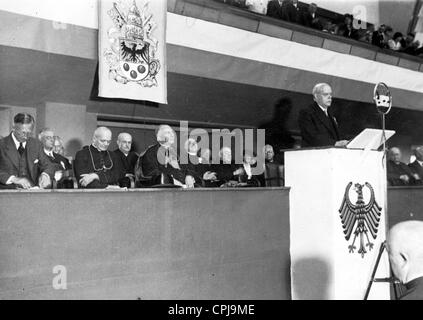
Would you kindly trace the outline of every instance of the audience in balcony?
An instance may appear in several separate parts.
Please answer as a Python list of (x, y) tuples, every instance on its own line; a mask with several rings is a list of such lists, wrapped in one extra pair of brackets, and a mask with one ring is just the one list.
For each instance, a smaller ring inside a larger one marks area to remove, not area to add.
[(385, 30), (386, 26), (383, 24), (379, 26), (378, 30), (374, 31), (372, 35), (372, 39), (371, 42), (372, 44), (381, 48), (385, 47), (384, 46), (385, 40)]
[(393, 37), (393, 38), (388, 40), (388, 46), (391, 50), (398, 51), (402, 51), (403, 47), (402, 45), (403, 37), (402, 33), (398, 32), (396, 32)]
[(337, 34), (346, 37), (353, 39), (358, 40), (359, 34), (358, 35), (358, 30), (353, 27), (353, 16), (350, 14), (345, 14), (344, 16), (344, 20), (341, 24), (337, 25)]
[(270, 0), (246, 0), (245, 3), (245, 7), (246, 5), (247, 9), (253, 12), (254, 12), (265, 15), (267, 14), (267, 9), (269, 1)]
[(319, 30), (323, 30), (323, 24), (320, 18), (317, 14), (317, 6), (315, 3), (311, 3), (308, 7), (308, 11), (301, 17), (303, 17), (302, 24), (308, 27)]
[(281, 0), (272, 0), (268, 2), (267, 12), (267, 16), (272, 17), (278, 19), (283, 19), (282, 8), (283, 1)]
[(419, 41), (414, 41), (414, 33), (409, 33), (405, 38), (398, 30), (394, 35), (394, 30), (389, 26), (382, 24), (379, 26), (378, 30), (374, 31), (374, 26), (368, 22), (367, 29), (358, 29), (354, 28), (354, 16), (348, 13), (344, 14), (344, 21), (339, 23), (334, 12), (332, 17), (326, 15), (323, 17), (319, 17), (317, 4), (313, 3), (306, 5), (296, 0), (219, 0), (227, 4), (247, 9), (251, 11), (281, 20), (301, 24), (308, 27), (332, 34), (335, 34), (359, 41), (370, 43), (380, 48), (404, 53), (417, 56), (423, 56), (423, 47), (420, 47)]
[(289, 22), (300, 23), (301, 21), (301, 17), (302, 13), (300, 9), (298, 4), (298, 0), (284, 0), (282, 4), (282, 19)]

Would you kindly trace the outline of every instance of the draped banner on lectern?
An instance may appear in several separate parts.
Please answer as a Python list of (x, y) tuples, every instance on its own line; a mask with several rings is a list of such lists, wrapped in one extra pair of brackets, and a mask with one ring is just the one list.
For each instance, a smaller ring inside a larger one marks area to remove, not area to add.
[(161, 103), (167, 103), (166, 58), (166, 22), (167, 0), (99, 0), (99, 96), (110, 98), (120, 98), (138, 100), (146, 100)]

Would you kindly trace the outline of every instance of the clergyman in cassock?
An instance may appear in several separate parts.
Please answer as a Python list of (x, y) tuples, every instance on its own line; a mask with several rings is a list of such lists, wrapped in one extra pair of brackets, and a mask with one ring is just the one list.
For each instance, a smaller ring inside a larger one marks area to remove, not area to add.
[(80, 186), (84, 188), (105, 188), (114, 185), (118, 185), (119, 180), (124, 177), (125, 173), (120, 160), (114, 152), (109, 152), (108, 150), (112, 137), (111, 131), (105, 127), (98, 127), (94, 132), (92, 145), (84, 146), (82, 150), (78, 151), (75, 157), (74, 168), (76, 177)]

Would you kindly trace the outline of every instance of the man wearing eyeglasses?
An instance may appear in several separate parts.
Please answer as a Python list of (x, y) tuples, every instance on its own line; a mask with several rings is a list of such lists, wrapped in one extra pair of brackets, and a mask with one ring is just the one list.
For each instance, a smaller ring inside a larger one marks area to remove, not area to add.
[(20, 113), (15, 116), (12, 131), (9, 136), (3, 138), (0, 142), (0, 188), (14, 189), (19, 188), (27, 189), (38, 186), (40, 188), (47, 188), (51, 186), (51, 180), (56, 170), (42, 150), (40, 143), (36, 139), (32, 137), (35, 120), (30, 114), (24, 113)]
[(58, 188), (66, 188), (67, 182), (67, 178), (73, 175), (72, 165), (67, 158), (55, 152), (54, 151), (54, 131), (48, 128), (43, 128), (40, 132), (38, 136), (39, 140), (43, 146), (43, 150), (52, 164), (56, 166), (55, 176), (54, 177), (58, 184), (57, 183)]
[(79, 186), (86, 188), (105, 188), (114, 185), (118, 185), (120, 179), (125, 176), (125, 171), (121, 164), (121, 162), (114, 152), (109, 152), (108, 150), (112, 137), (112, 132), (106, 127), (98, 127), (94, 132), (92, 144), (88, 146), (84, 146), (83, 149), (76, 153), (74, 164), (75, 175), (78, 181)]

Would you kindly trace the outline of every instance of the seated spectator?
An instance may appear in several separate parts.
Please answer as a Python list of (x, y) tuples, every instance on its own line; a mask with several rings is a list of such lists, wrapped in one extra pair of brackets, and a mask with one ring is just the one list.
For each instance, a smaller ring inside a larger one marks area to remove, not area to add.
[(337, 28), (337, 34), (346, 37), (358, 40), (358, 30), (354, 29), (353, 26), (353, 16), (350, 14), (345, 14), (344, 17), (344, 22), (338, 25)]
[(378, 30), (373, 32), (371, 42), (372, 44), (381, 48), (383, 48), (385, 45), (385, 30), (386, 26), (383, 24), (379, 26)]
[(401, 157), (401, 152), (399, 148), (393, 147), (388, 151), (387, 172), (388, 184), (392, 186), (397, 186), (412, 185), (415, 183), (415, 179), (411, 170), (406, 164), (400, 161)]
[(131, 187), (131, 178), (135, 179), (135, 173), (134, 175), (135, 167), (136, 163), (138, 159), (138, 155), (133, 151), (131, 151), (132, 143), (132, 136), (128, 133), (123, 132), (118, 135), (117, 141), (118, 149), (114, 150), (114, 152), (121, 162), (121, 166), (122, 166), (125, 172), (125, 176), (119, 180), (119, 185), (122, 187)]
[(114, 152), (109, 152), (108, 150), (112, 137), (112, 132), (107, 127), (98, 127), (94, 132), (91, 145), (82, 147), (84, 148), (77, 152), (75, 157), (74, 166), (75, 175), (78, 181), (80, 187), (87, 188), (106, 188), (110, 186), (117, 186), (120, 179), (124, 177), (125, 171), (121, 164), (120, 160)]
[(35, 121), (31, 115), (26, 113), (19, 113), (14, 117), (14, 121), (11, 133), (6, 137), (0, 140), (0, 188), (12, 189), (19, 188), (28, 189), (37, 185), (43, 189), (51, 186), (51, 182), (55, 172), (55, 167), (49, 160), (43, 151), (39, 141), (32, 137)]
[(298, 5), (298, 0), (284, 0), (282, 4), (282, 19), (286, 21), (296, 23), (300, 23), (301, 12)]
[(246, 0), (245, 3), (245, 5), (250, 11), (265, 15), (266, 15), (267, 11), (267, 8), (269, 0)]
[(302, 24), (308, 27), (319, 30), (323, 30), (323, 25), (320, 19), (317, 15), (317, 6), (315, 3), (311, 3), (310, 5), (309, 3), (308, 11), (303, 15), (302, 20)]
[(415, 156), (416, 158), (414, 162), (409, 164), (408, 165), (412, 172), (414, 177), (416, 180), (416, 184), (422, 184), (423, 178), (423, 146), (418, 146), (414, 151)]
[(389, 49), (396, 51), (398, 51), (402, 50), (402, 45), (401, 43), (403, 39), (403, 37), (402, 33), (398, 32), (396, 32), (393, 37), (393, 38), (388, 40), (388, 45)]
[(391, 269), (396, 278), (405, 285), (406, 290), (399, 299), (402, 300), (423, 300), (423, 221), (410, 220), (410, 221), (401, 222), (393, 226), (388, 233), (387, 247)]
[(135, 171), (136, 173), (136, 181), (140, 184), (144, 184), (145, 186), (170, 185), (182, 186), (184, 187), (193, 188), (195, 183), (194, 177), (181, 168), (176, 151), (173, 146), (176, 137), (174, 130), (169, 125), (160, 125), (156, 134), (157, 144), (150, 146), (140, 157)]
[(383, 45), (382, 48), (389, 48), (389, 40), (392, 40), (393, 38), (393, 30), (390, 26), (386, 26), (385, 28), (384, 35)]
[(217, 173), (212, 171), (213, 169), (211, 162), (211, 153), (210, 149), (206, 148), (200, 150), (199, 165), (199, 170), (202, 174), (203, 176), (204, 186), (210, 187), (213, 186), (214, 181), (218, 180), (217, 179), (216, 174)]
[(275, 154), (271, 145), (264, 145), (265, 161), (264, 184), (266, 186), (284, 186), (284, 167), (281, 162), (274, 158)]
[(132, 136), (128, 133), (121, 132), (118, 136), (117, 141), (118, 149), (114, 150), (114, 153), (121, 159), (123, 168), (125, 169), (125, 174), (134, 176), (134, 171), (136, 163), (138, 159), (138, 155), (133, 151), (131, 151), (132, 143)]
[(331, 22), (332, 21), (327, 21), (322, 30), (323, 32), (327, 32), (331, 34), (335, 34), (337, 33), (337, 29), (338, 29), (337, 25)]
[(216, 180), (216, 174), (206, 170), (211, 167), (208, 165), (209, 159), (205, 160), (208, 162), (203, 164), (203, 158), (198, 156), (198, 145), (195, 139), (190, 138), (185, 141), (184, 146), (184, 150), (187, 156), (187, 163), (181, 164), (181, 168), (188, 174), (194, 177), (195, 181), (194, 187), (200, 187), (205, 186), (205, 181), (210, 180)]
[(219, 153), (220, 164), (212, 164), (212, 172), (216, 172), (216, 179), (213, 185), (208, 186), (232, 187), (238, 185), (238, 179), (234, 174), (238, 167), (233, 163), (232, 156), (232, 150), (228, 147), (222, 147)]
[(419, 41), (415, 41), (415, 34), (410, 32), (411, 33), (408, 33), (404, 40), (403, 45), (403, 49), (401, 50), (405, 53), (412, 55), (416, 55), (418, 53), (416, 52), (420, 45)]
[(282, 6), (283, 0), (272, 0), (268, 2), (267, 11), (267, 16), (272, 17), (278, 19), (282, 19), (283, 17), (282, 10)]
[(254, 175), (252, 172), (252, 167), (253, 167), (258, 164), (255, 160), (254, 155), (253, 153), (249, 151), (245, 151), (243, 159), (243, 164), (239, 166), (237, 170), (235, 170), (234, 175), (234, 176), (238, 176), (238, 182), (239, 182), (238, 186), (260, 187), (259, 186), (261, 185), (260, 181), (263, 178), (259, 175)]
[(54, 178), (57, 182), (57, 188), (73, 188), (73, 181), (68, 178), (73, 176), (72, 166), (67, 158), (58, 153), (54, 152), (54, 132), (48, 128), (43, 128), (40, 132), (38, 137), (43, 147), (43, 150), (47, 157), (50, 161), (56, 167), (55, 172)]

